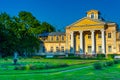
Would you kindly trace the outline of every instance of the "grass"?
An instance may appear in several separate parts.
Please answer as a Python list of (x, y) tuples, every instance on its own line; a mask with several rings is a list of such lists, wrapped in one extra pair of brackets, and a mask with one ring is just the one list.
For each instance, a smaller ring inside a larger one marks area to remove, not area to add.
[[(66, 64), (70, 66), (72, 65), (83, 64), (92, 63), (98, 60), (79, 60), (69, 59), (71, 60), (63, 59), (20, 59), (19, 61), (18, 59), (18, 64), (21, 65), (43, 65), (47, 63), (48, 65), (48, 63), (53, 65)], [(12, 70), (13, 70), (15, 66), (13, 64), (13, 60), (11, 59), (6, 60), (2, 59), (0, 59), (0, 70), (9, 70), (7, 69)]]
[[(69, 59), (71, 60), (63, 59), (21, 59), (20, 61), (19, 59), (19, 64), (32, 64), (47, 63), (45, 62), (57, 64), (64, 63), (66, 63), (70, 65), (71, 66), (65, 67), (52, 69), (42, 70), (19, 70), (15, 71), (17, 70), (12, 70), (13, 65), (11, 66), (6, 66), (11, 69), (6, 70), (2, 69), (0, 69), (0, 80), (40, 80), (38, 79), (43, 80), (120, 80), (120, 64), (114, 65), (101, 70), (94, 70), (93, 67), (86, 68), (84, 69), (78, 70), (67, 72), (61, 72), (61, 71), (74, 69), (77, 68), (81, 68), (87, 66), (92, 66), (92, 63), (96, 61), (97, 60), (75, 60)], [(0, 61), (0, 65), (10, 65), (12, 61), (10, 58), (8, 61), (4, 61), (2, 58)]]
[(0, 79), (1, 78), (0, 80), (38, 80), (38, 79), (43, 80), (120, 80), (120, 75), (119, 77), (120, 73), (120, 64), (116, 65), (115, 65), (111, 67), (105, 68), (107, 69), (99, 70), (94, 70), (91, 66), (91, 68), (84, 69), (70, 72), (60, 72), (46, 73), (26, 74), (18, 74), (6, 75), (8, 74), (4, 75), (0, 75)]

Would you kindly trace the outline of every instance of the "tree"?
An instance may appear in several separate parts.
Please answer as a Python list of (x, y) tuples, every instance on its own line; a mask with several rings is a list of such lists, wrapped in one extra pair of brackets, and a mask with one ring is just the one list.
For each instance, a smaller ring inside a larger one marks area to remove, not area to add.
[[(12, 21), (10, 17), (7, 13), (1, 13), (0, 16), (0, 50), (1, 54), (5, 56), (6, 55), (10, 55), (13, 51), (13, 49), (14, 41), (12, 41), (13, 39), (13, 34), (12, 36), (13, 32), (11, 31), (11, 27), (9, 26), (12, 26)], [(11, 48), (11, 49), (10, 50), (10, 48)]]
[(17, 34), (17, 39), (19, 39), (17, 45), (16, 43), (17, 52), (22, 53), (26, 52), (27, 53), (32, 53), (39, 49), (39, 45), (40, 45), (38, 37), (37, 38), (38, 33), (38, 29), (40, 26), (40, 22), (29, 12), (21, 11), (18, 16), (19, 17), (14, 17), (14, 22), (15, 20), (16, 24), (18, 27), (17, 31), (19, 31), (15, 34)]
[(41, 25), (41, 33), (46, 32), (51, 32), (55, 31), (55, 28), (50, 24), (46, 22), (43, 22)]
[(13, 53), (17, 53), (21, 54), (26, 53), (34, 53), (34, 52), (39, 50), (40, 43), (38, 38), (38, 34), (42, 33), (43, 32), (50, 32), (55, 31), (55, 28), (53, 26), (46, 22), (44, 22), (41, 24), (30, 12), (22, 11), (20, 12), (19, 12), (18, 16), (15, 16), (11, 17), (6, 13), (1, 13), (0, 16), (0, 53), (3, 55), (13, 55)]

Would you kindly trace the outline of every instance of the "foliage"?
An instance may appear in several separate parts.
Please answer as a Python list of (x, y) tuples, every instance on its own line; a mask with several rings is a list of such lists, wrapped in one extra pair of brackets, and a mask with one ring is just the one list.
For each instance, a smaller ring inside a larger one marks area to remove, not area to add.
[(120, 59), (115, 59), (114, 62), (114, 64), (119, 64), (120, 63)]
[(103, 67), (103, 63), (99, 62), (97, 62), (93, 64), (94, 69), (99, 70), (101, 70)]
[(110, 58), (114, 59), (115, 56), (120, 56), (120, 54), (113, 53), (115, 54), (108, 54), (108, 58)]
[(111, 60), (107, 61), (106, 60), (106, 64), (107, 66), (111, 66), (115, 63)]
[(55, 30), (53, 26), (46, 22), (40, 23), (32, 14), (32, 13), (24, 11), (20, 11), (22, 12), (19, 12), (18, 16), (14, 16), (12, 17), (8, 15), (10, 14), (5, 13), (1, 13), (0, 16), (0, 52), (3, 58), (4, 57), (9, 55), (13, 55), (14, 52), (18, 52), (21, 55), (25, 55), (33, 53), (39, 50), (39, 45), (40, 45), (38, 37), (38, 33), (39, 34), (42, 32), (50, 32)]
[(120, 60), (105, 60), (107, 61), (97, 62), (93, 64), (94, 69), (101, 69), (106, 67), (113, 66), (115, 64), (116, 64), (120, 63)]
[(55, 31), (55, 28), (50, 24), (46, 22), (44, 22), (40, 25), (42, 26), (41, 29), (41, 33), (46, 32), (51, 32)]
[[(112, 66), (106, 69), (102, 70), (94, 70), (91, 68), (93, 67), (85, 68), (78, 70), (75, 68), (82, 68), (83, 66), (79, 65), (76, 65), (67, 67), (63, 68), (59, 68), (46, 70), (34, 70), (36, 71), (32, 70), (26, 71), (22, 70), (24, 71), (20, 70), (7, 70), (1, 71), (0, 76), (2, 80), (17, 80), (19, 77), (19, 80), (38, 80), (40, 78), (42, 80), (64, 80), (62, 79), (67, 80), (82, 80), (80, 79), (85, 80), (119, 80), (120, 78), (120, 65), (118, 65)], [(76, 69), (75, 71), (63, 72), (60, 71), (70, 70), (72, 69)], [(86, 66), (87, 67), (88, 65), (85, 65), (84, 67)], [(7, 78), (6, 76), (7, 74)]]
[(99, 58), (100, 59), (105, 58), (105, 54), (97, 54), (97, 58)]
[(63, 67), (67, 67), (69, 65), (67, 64), (56, 64), (44, 63), (45, 64), (33, 65), (29, 64), (31, 65), (26, 64), (28, 65), (24, 65), (20, 66), (22, 65), (16, 66), (15, 66), (14, 70), (34, 70), (47, 69), (58, 68)]

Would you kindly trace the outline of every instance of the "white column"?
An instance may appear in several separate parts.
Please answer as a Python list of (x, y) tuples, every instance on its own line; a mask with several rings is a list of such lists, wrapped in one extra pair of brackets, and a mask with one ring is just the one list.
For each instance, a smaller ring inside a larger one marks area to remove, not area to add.
[(80, 33), (80, 54), (83, 54), (83, 31), (79, 31)]
[(91, 31), (92, 43), (92, 54), (96, 53), (95, 52), (95, 41), (94, 30)]
[(72, 30), (71, 35), (71, 49), (70, 47), (71, 53), (74, 53), (74, 32)]
[(104, 30), (101, 30), (102, 35), (101, 33), (102, 37), (102, 53), (105, 53), (105, 35)]

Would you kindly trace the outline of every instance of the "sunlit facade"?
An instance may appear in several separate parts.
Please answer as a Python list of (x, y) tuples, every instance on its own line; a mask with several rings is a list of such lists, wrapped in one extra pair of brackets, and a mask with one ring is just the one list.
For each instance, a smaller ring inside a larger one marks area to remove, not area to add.
[(66, 26), (66, 32), (55, 32), (40, 34), (39, 37), (41, 41), (41, 44), (39, 54), (44, 53), (51, 53), (55, 54), (60, 53), (67, 54), (65, 53), (82, 54), (97, 54), (101, 53), (106, 54), (119, 54), (120, 52), (120, 32), (118, 32), (118, 27), (116, 23), (108, 21), (105, 21), (101, 16), (99, 11), (95, 10), (91, 10), (86, 13), (87, 15), (81, 19), (75, 22), (68, 26)]

